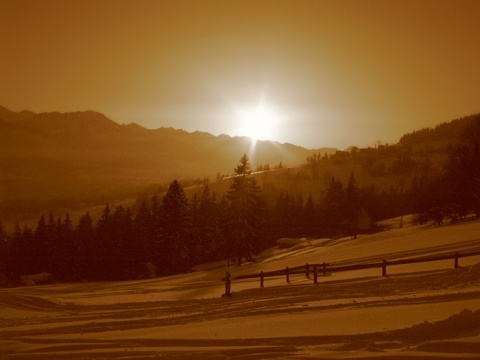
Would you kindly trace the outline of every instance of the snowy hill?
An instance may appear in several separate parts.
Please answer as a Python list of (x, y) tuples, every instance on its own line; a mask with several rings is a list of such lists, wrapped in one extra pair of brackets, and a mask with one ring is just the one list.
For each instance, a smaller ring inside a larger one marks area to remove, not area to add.
[(329, 358), (343, 359), (406, 358), (475, 358), (480, 351), (480, 256), (461, 259), (460, 268), (454, 269), (451, 261), (391, 267), (388, 277), (382, 277), (377, 269), (339, 273), (319, 278), (319, 284), (315, 285), (303, 275), (291, 276), (291, 283), (286, 285), (284, 276), (266, 279), (264, 288), (260, 288), (258, 278), (232, 282), (233, 297), (221, 297), (225, 287), (221, 279), (228, 270), (233, 276), (319, 261), (336, 262), (357, 262), (380, 258), (397, 258), (480, 249), (480, 222), (476, 220), (445, 226), (413, 226), (361, 237), (355, 240), (347, 238), (336, 240), (320, 239), (289, 249), (273, 248), (261, 254), (254, 262), (238, 267), (227, 268), (227, 263), (209, 264), (192, 273), (156, 279), (113, 283), (79, 283), (7, 289), (0, 292), (0, 355), (4, 358), (36, 359), (42, 357), (83, 358), (96, 359), (122, 355), (134, 360), (158, 356), (182, 358), (221, 359), (231, 358), (268, 359)]

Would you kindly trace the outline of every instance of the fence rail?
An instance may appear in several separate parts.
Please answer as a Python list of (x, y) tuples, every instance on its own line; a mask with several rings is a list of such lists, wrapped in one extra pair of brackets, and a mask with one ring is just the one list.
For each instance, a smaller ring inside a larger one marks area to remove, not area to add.
[[(263, 287), (265, 278), (272, 277), (285, 276), (288, 284), (290, 281), (290, 275), (303, 274), (309, 279), (313, 273), (313, 280), (314, 284), (318, 284), (318, 273), (324, 274), (337, 272), (363, 270), (365, 269), (382, 268), (382, 276), (387, 276), (387, 266), (391, 266), (447, 260), (454, 260), (454, 268), (458, 268), (460, 258), (475, 256), (480, 255), (480, 250), (476, 251), (466, 252), (461, 253), (457, 252), (453, 254), (442, 254), (427, 256), (393, 260), (387, 260), (385, 259), (380, 262), (374, 262), (346, 265), (331, 265), (328, 263), (308, 264), (291, 268), (287, 267), (286, 268), (267, 272), (262, 272), (235, 276), (233, 279), (236, 280), (258, 278), (260, 279), (260, 287)], [(231, 296), (231, 275), (228, 271), (222, 281), (225, 281), (225, 292), (224, 296)]]

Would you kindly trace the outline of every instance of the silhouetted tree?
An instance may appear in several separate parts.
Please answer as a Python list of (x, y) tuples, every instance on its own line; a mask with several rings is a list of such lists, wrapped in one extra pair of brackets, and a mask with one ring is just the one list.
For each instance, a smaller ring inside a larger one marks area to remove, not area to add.
[(57, 224), (53, 213), (50, 213), (47, 222), (46, 226), (47, 240), (47, 249), (46, 253), (47, 259), (47, 272), (52, 272), (52, 270), (54, 259), (53, 260), (54, 253), (54, 249), (57, 233)]
[(288, 193), (280, 193), (277, 198), (276, 206), (274, 210), (275, 215), (273, 216), (273, 220), (276, 224), (274, 227), (277, 233), (277, 238), (282, 237), (292, 237), (297, 236), (297, 215), (295, 212), (295, 205), (294, 198)]
[(7, 275), (7, 269), (8, 249), (8, 238), (3, 226), (2, 222), (0, 220), (0, 274)]
[(201, 195), (199, 200), (194, 199), (191, 206), (193, 222), (193, 234), (194, 242), (192, 252), (196, 263), (199, 263), (207, 261), (217, 260), (220, 249), (221, 241), (221, 232), (220, 217), (214, 195), (210, 191), (208, 183), (203, 186)]
[(163, 199), (162, 214), (162, 252), (168, 256), (168, 260), (161, 266), (164, 274), (172, 274), (190, 270), (191, 260), (190, 255), (192, 223), (189, 211), (189, 204), (183, 189), (176, 179), (170, 185), (166, 194)]
[(88, 212), (83, 216), (81, 217), (75, 231), (75, 246), (77, 250), (77, 253), (75, 261), (75, 271), (74, 280), (92, 280), (96, 278), (95, 273), (95, 256), (97, 249), (95, 230), (92, 219)]
[(52, 265), (51, 272), (52, 276), (55, 280), (63, 282), (72, 280), (73, 276), (73, 270), (72, 265), (76, 256), (73, 235), (73, 227), (69, 215), (67, 214), (63, 222), (59, 217), (56, 224), (55, 235), (52, 242)]
[(93, 262), (96, 269), (99, 273), (101, 280), (120, 280), (132, 277), (132, 266), (130, 254), (134, 253), (133, 232), (133, 222), (130, 210), (126, 209), (121, 206), (116, 207), (115, 211), (112, 215), (108, 204), (97, 224), (96, 235), (98, 247), (98, 251)]
[(112, 218), (113, 234), (117, 248), (113, 253), (115, 255), (117, 264), (116, 279), (130, 279), (135, 277), (135, 275), (138, 271), (139, 266), (137, 263), (136, 250), (137, 252), (136, 244), (134, 243), (133, 228), (133, 221), (131, 212), (129, 208), (125, 208), (122, 206), (117, 206)]
[(317, 217), (316, 208), (315, 204), (311, 195), (309, 195), (302, 210), (300, 219), (301, 227), (307, 237), (316, 237), (318, 229), (317, 228)]
[(38, 273), (44, 271), (49, 271), (49, 257), (48, 253), (51, 246), (48, 231), (46, 220), (45, 216), (42, 214), (38, 220), (36, 229), (34, 234), (35, 240), (35, 250), (36, 256), (34, 260), (34, 264), (32, 264), (34, 268), (34, 273)]
[(342, 225), (346, 218), (346, 205), (345, 194), (343, 188), (343, 184), (333, 177), (325, 196), (322, 200), (320, 206), (320, 212), (319, 214), (325, 227), (324, 234), (327, 236), (332, 236), (338, 234), (341, 230)]
[(156, 253), (155, 248), (155, 227), (154, 220), (151, 209), (148, 205), (145, 199), (140, 205), (134, 221), (134, 236), (137, 249), (134, 255), (138, 257), (138, 260), (147, 263), (154, 263), (156, 259), (155, 256)]
[(109, 205), (107, 203), (100, 218), (97, 222), (96, 229), (96, 236), (97, 250), (93, 260), (94, 273), (96, 274), (96, 280), (113, 280), (115, 277), (116, 262), (115, 264), (116, 255), (111, 252), (117, 252), (118, 247), (113, 236), (113, 225), (112, 216)]
[(8, 256), (6, 264), (7, 280), (11, 284), (19, 285), (20, 281), (20, 276), (27, 273), (27, 262), (26, 253), (27, 249), (19, 224), (16, 225), (16, 226), (8, 248)]
[(228, 220), (229, 235), (232, 239), (236, 254), (237, 259), (239, 266), (242, 262), (242, 257), (250, 258), (252, 253), (255, 253), (256, 247), (256, 242), (263, 233), (264, 217), (264, 205), (262, 201), (260, 187), (257, 185), (256, 180), (251, 174), (251, 167), (247, 155), (245, 154), (241, 157), (240, 162), (234, 170), (235, 176), (226, 197), (229, 201), (228, 214)]
[(351, 223), (352, 236), (355, 240), (357, 237), (358, 220), (358, 216), (360, 209), (359, 196), (355, 178), (353, 172), (352, 172), (349, 179), (346, 191), (347, 214), (348, 220), (346, 221)]

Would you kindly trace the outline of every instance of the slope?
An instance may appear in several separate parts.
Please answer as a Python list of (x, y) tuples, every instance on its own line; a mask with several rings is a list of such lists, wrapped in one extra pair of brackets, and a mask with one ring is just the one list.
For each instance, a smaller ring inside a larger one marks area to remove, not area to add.
[[(182, 130), (166, 129), (149, 130), (136, 125), (120, 125), (99, 113), (91, 111), (68, 113), (53, 112), (36, 114), (28, 111), (16, 113), (0, 106), (0, 200), (0, 217), (4, 218), (13, 214), (35, 213), (41, 211), (52, 211), (59, 208), (68, 209), (94, 205), (136, 196), (143, 188), (152, 184), (160, 185), (176, 179), (214, 177), (218, 174), (230, 174), (240, 155), (252, 152), (249, 138), (233, 138), (225, 135), (217, 136), (202, 132), (188, 133)], [(253, 156), (258, 163), (302, 162), (314, 151), (288, 144), (280, 144), (272, 142), (258, 142)]]
[[(61, 357), (67, 359), (86, 358), (90, 359), (111, 358), (147, 359), (161, 356), (165, 358), (229, 359), (287, 359), (334, 358), (338, 359), (447, 358), (467, 359), (476, 357), (480, 348), (480, 266), (474, 265), (480, 258), (471, 258), (455, 270), (448, 264), (423, 265), (419, 267), (403, 268), (385, 278), (376, 273), (347, 273), (322, 277), (317, 287), (302, 275), (294, 277), (289, 285), (283, 279), (269, 280), (264, 288), (260, 288), (257, 281), (246, 280), (234, 283), (233, 298), (222, 298), (223, 286), (220, 279), (226, 269), (226, 264), (209, 265), (193, 273), (157, 279), (114, 283), (61, 284), (4, 290), (0, 296), (0, 354), (6, 359), (29, 359)], [(289, 264), (304, 263), (310, 255), (328, 260), (359, 261), (372, 257), (409, 256), (423, 252), (432, 253), (454, 249), (478, 248), (479, 221), (437, 228), (429, 226), (404, 228), (363, 237), (357, 241), (344, 239), (333, 242), (320, 241), (306, 252), (299, 248), (287, 250), (270, 249), (253, 263), (229, 270), (236, 274), (283, 266), (286, 260)]]

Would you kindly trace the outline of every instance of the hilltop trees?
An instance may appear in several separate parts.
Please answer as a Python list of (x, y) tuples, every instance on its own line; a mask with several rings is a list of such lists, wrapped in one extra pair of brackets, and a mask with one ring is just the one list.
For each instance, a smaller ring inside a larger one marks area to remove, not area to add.
[(451, 154), (447, 168), (445, 181), (450, 184), (450, 201), (465, 210), (463, 211), (473, 210), (479, 217), (480, 213), (480, 116), (477, 116), (474, 120), (466, 126), (462, 134), (460, 142)]
[(428, 172), (422, 176), (415, 177), (410, 188), (406, 192), (408, 201), (414, 206), (412, 211), (418, 214), (419, 221), (423, 222), (430, 219), (435, 220), (440, 225), (444, 216), (448, 216), (454, 219), (465, 216), (471, 211), (480, 216), (480, 115), (469, 117), (463, 128), (462, 134), (451, 151), (442, 176), (433, 177), (427, 176)]

